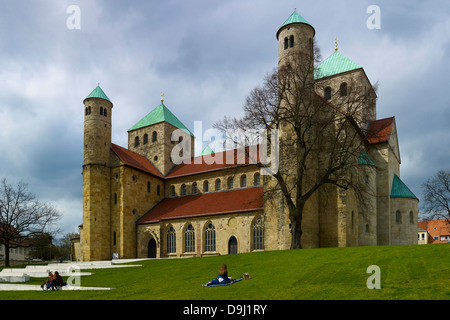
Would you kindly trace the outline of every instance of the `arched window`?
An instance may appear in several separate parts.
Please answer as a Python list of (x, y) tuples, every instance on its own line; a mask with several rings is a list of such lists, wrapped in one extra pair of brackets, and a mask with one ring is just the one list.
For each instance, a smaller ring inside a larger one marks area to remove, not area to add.
[(107, 114), (107, 110), (108, 109), (104, 108), (104, 114), (103, 114), (106, 118)]
[(149, 182), (147, 182), (147, 192), (150, 192), (151, 187), (151, 183)]
[(227, 185), (228, 189), (233, 189), (233, 181), (234, 183), (233, 179), (234, 181), (233, 177), (229, 177), (227, 181)]
[(255, 186), (259, 186), (260, 184), (260, 175), (259, 173), (255, 173), (254, 178), (254, 184)]
[(103, 115), (103, 107), (100, 107), (100, 115)]
[(401, 213), (398, 209), (396, 212), (396, 223), (401, 223)]
[(157, 195), (160, 195), (160, 185), (157, 185)]
[(284, 48), (285, 50), (289, 48), (288, 47), (289, 41), (287, 37), (285, 37), (284, 42)]
[(412, 211), (410, 211), (409, 214), (409, 219), (410, 223), (414, 223), (414, 215)]
[(205, 251), (215, 251), (216, 249), (216, 245), (215, 228), (213, 224), (211, 223), (209, 223), (205, 230), (205, 238), (204, 236), (205, 242)]
[(176, 234), (175, 230), (172, 225), (168, 230), (167, 233), (167, 253), (175, 253), (176, 251)]
[(347, 83), (343, 82), (345, 83), (341, 83), (340, 88), (340, 96), (343, 97), (348, 95), (347, 88)]
[(88, 109), (88, 115), (92, 114), (91, 113), (91, 106), (89, 106)]
[(157, 133), (155, 130), (152, 134), (152, 142), (156, 142), (157, 140)]
[(327, 100), (331, 100), (332, 92), (331, 94), (331, 89), (330, 87), (326, 87), (324, 90), (324, 98)]
[(195, 252), (195, 231), (192, 225), (190, 224), (186, 227), (185, 232), (185, 252)]
[(115, 193), (114, 196), (114, 204), (117, 204), (117, 193)]
[(197, 194), (198, 193), (198, 189), (197, 184), (195, 181), (192, 185), (192, 192), (193, 194)]
[(186, 186), (187, 185), (183, 184), (180, 189), (180, 193), (182, 196), (186, 195)]
[(173, 198), (176, 194), (175, 191), (175, 187), (173, 186), (171, 186), (171, 195)]
[(365, 232), (368, 233), (369, 233), (369, 224), (366, 224), (365, 228)]
[(294, 46), (294, 37), (292, 34), (290, 37), (290, 47), (293, 48)]
[(241, 178), (240, 183), (240, 187), (246, 187), (247, 183), (246, 175), (242, 175)]
[(137, 135), (135, 138), (135, 147), (138, 147), (139, 145), (139, 138)]
[(203, 186), (203, 192), (208, 192), (209, 190), (209, 183), (208, 181), (204, 181)]
[(260, 217), (255, 220), (255, 221), (253, 225), (253, 250), (263, 250), (264, 248), (264, 228), (263, 221), (261, 217)]
[(143, 144), (147, 144), (148, 142), (148, 134), (144, 134), (143, 143)]
[(216, 191), (220, 191), (221, 189), (221, 180), (219, 179), (217, 179), (215, 183), (216, 189)]

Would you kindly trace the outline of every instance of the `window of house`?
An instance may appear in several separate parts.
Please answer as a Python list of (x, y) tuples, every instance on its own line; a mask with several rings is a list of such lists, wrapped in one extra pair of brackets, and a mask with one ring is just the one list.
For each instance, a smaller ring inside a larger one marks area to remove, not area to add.
[(180, 191), (181, 195), (184, 195), (182, 196), (186, 195), (186, 186), (184, 183), (181, 187)]
[(263, 250), (264, 248), (264, 228), (263, 221), (261, 217), (260, 217), (255, 220), (255, 221), (253, 225), (253, 250)]
[(176, 234), (175, 230), (172, 225), (168, 230), (167, 233), (167, 253), (175, 253), (176, 251)]
[(217, 179), (215, 183), (216, 187), (216, 191), (220, 191), (221, 189), (221, 180), (219, 179)]
[(294, 37), (292, 34), (290, 37), (290, 42), (289, 40), (290, 44), (290, 47), (293, 48), (294, 46)]
[(147, 144), (148, 142), (148, 134), (144, 134), (143, 140), (143, 144)]
[(260, 184), (260, 175), (259, 173), (255, 173), (254, 178), (254, 184), (255, 186), (259, 186)]
[(215, 251), (216, 249), (216, 243), (215, 228), (213, 224), (211, 223), (209, 223), (205, 230), (205, 251)]
[(289, 48), (288, 47), (289, 41), (287, 37), (285, 37), (284, 42), (284, 48), (285, 50)]
[(331, 94), (331, 89), (330, 87), (326, 87), (324, 90), (324, 98), (327, 100), (331, 100), (332, 92)]
[(398, 209), (396, 212), (396, 223), (401, 223), (401, 213)]
[(197, 194), (198, 193), (198, 189), (197, 184), (195, 181), (192, 186), (192, 190), (193, 194)]
[(345, 83), (341, 83), (340, 88), (340, 96), (343, 97), (348, 95), (347, 88), (347, 83), (343, 82)]
[(176, 194), (175, 191), (175, 187), (173, 186), (171, 186), (171, 195), (173, 198)]
[(149, 182), (147, 182), (147, 192), (150, 192), (151, 187), (151, 183)]
[(203, 187), (203, 191), (206, 192), (210, 191), (209, 190), (209, 183), (208, 181), (204, 181)]
[(107, 114), (107, 110), (108, 109), (104, 108), (104, 114), (103, 114), (106, 118)]
[(103, 107), (100, 107), (100, 115), (103, 115)]
[(157, 195), (160, 195), (160, 185), (157, 185)]
[(410, 211), (409, 214), (409, 219), (410, 223), (414, 223), (414, 216), (412, 211)]
[(137, 137), (139, 136), (135, 137), (135, 147), (138, 147), (139, 145), (139, 137)]
[(156, 142), (157, 140), (157, 133), (155, 130), (152, 134), (152, 142)]
[(229, 189), (233, 189), (233, 185), (234, 181), (233, 177), (229, 177), (227, 183), (228, 190)]
[(195, 252), (195, 231), (191, 223), (186, 227), (185, 232), (185, 252)]
[(242, 175), (241, 177), (240, 186), (242, 187), (246, 187), (247, 183), (246, 175)]

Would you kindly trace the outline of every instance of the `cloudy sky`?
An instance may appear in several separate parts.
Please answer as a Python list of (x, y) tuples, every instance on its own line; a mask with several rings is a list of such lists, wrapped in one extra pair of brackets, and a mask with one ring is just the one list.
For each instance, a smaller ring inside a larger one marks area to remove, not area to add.
[[(379, 81), (377, 118), (396, 116), (402, 163), (401, 178), (420, 199), (421, 193), (420, 183), (440, 169), (449, 169), (450, 113), (449, 85), (450, 63), (450, 1), (389, 0), (379, 1), (349, 0), (342, 1), (320, 0), (308, 1), (274, 0), (145, 0), (118, 1), (94, 0), (0, 0), (0, 178), (6, 177), (11, 184), (23, 179), (42, 201), (52, 202), (64, 214), (60, 226), (63, 232), (75, 232), (82, 221), (83, 99), (99, 84), (114, 104), (112, 141), (127, 148), (127, 130), (159, 104), (161, 91), (165, 93), (165, 104), (191, 131), (195, 120), (202, 120), (204, 130), (226, 115), (240, 115), (247, 94), (277, 65), (277, 30), (295, 9), (314, 26), (323, 59), (334, 52), (334, 38), (338, 37), (339, 51), (362, 66), (372, 83)], [(366, 24), (374, 12), (366, 13), (371, 4), (380, 8), (380, 29), (369, 29)], [(79, 13), (69, 10), (71, 5), (79, 7)]]

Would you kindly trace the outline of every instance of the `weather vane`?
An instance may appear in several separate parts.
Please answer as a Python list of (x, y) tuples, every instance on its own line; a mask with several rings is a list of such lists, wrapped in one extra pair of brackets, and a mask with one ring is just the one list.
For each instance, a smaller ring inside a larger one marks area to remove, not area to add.
[(164, 93), (161, 92), (161, 102), (165, 101), (164, 100)]
[(335, 51), (338, 51), (338, 46), (337, 37), (335, 37)]

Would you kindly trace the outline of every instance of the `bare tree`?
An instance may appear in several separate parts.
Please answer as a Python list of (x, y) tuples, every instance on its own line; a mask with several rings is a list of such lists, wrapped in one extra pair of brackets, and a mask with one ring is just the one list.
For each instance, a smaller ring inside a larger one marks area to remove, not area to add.
[(450, 170), (439, 170), (439, 171), (422, 184), (424, 202), (423, 206), (424, 212), (424, 217), (431, 219), (446, 219), (450, 225)]
[[(291, 249), (302, 248), (301, 239), (303, 231), (301, 225), (306, 203), (321, 188), (327, 185), (351, 192), (358, 198), (360, 205), (365, 205), (366, 196), (375, 190), (369, 190), (367, 184), (362, 182), (358, 158), (365, 147), (366, 140), (361, 128), (363, 110), (367, 99), (362, 89), (355, 83), (349, 83), (347, 95), (330, 100), (337, 102), (333, 104), (315, 93), (323, 91), (319, 83), (314, 81), (314, 56), (298, 53), (290, 57), (278, 68), (265, 77), (263, 85), (252, 90), (246, 100), (244, 107), (244, 116), (240, 118), (225, 118), (214, 125), (218, 129), (229, 132), (231, 128), (243, 131), (255, 130), (265, 130), (269, 132), (274, 129), (279, 130), (280, 136), (278, 143), (279, 166), (277, 171), (272, 173), (276, 183), (265, 189), (264, 199), (281, 199), (287, 207), (291, 226)], [(266, 139), (269, 144), (272, 140)], [(270, 150), (275, 146), (269, 146)]]
[(51, 204), (40, 202), (36, 196), (28, 191), (28, 186), (23, 182), (18, 182), (16, 186), (9, 185), (6, 179), (2, 179), (0, 186), (0, 243), (5, 246), (5, 266), (9, 266), (9, 248), (14, 247), (21, 246), (27, 239), (50, 231), (50, 228), (54, 227), (58, 219), (61, 215)]

